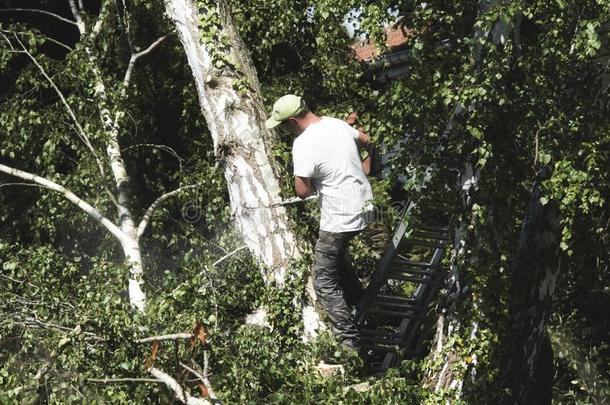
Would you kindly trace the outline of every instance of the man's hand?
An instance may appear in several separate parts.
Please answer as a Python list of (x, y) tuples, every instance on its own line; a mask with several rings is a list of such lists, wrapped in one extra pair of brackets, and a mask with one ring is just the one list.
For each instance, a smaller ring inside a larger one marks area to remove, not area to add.
[[(362, 157), (362, 151), (366, 151), (363, 159), (362, 160), (362, 167), (365, 174), (369, 175), (371, 171), (373, 149), (373, 145), (368, 135), (359, 129), (359, 135), (357, 141), (358, 150)], [(351, 112), (345, 120), (348, 125), (352, 126), (356, 123), (358, 116), (358, 112)]]
[(298, 197), (304, 199), (314, 194), (314, 189), (311, 183), (311, 178), (305, 177), (295, 176), (295, 191)]
[(365, 174), (369, 175), (371, 170), (373, 150), (373, 145), (368, 135), (359, 129), (359, 135), (356, 143), (358, 147), (359, 152), (362, 156), (362, 151), (365, 151), (365, 156), (362, 160), (362, 167)]

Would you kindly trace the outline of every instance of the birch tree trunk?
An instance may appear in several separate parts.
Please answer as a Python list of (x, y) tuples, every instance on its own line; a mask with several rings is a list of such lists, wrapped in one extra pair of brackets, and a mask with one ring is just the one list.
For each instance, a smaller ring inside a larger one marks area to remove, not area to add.
[(285, 282), (288, 260), (299, 256), (301, 252), (298, 247), (285, 208), (273, 206), (281, 201), (279, 182), (270, 151), (271, 132), (265, 128), (264, 123), (266, 114), (262, 106), (258, 81), (249, 53), (235, 28), (226, 3), (221, 1), (165, 0), (167, 14), (173, 21), (183, 46), (196, 83), (201, 108), (213, 139), (215, 154), (223, 166), (236, 225), (253, 256), (267, 268), (266, 277), (268, 281)]
[(118, 139), (120, 128), (119, 121), (125, 112), (117, 111), (113, 117), (104, 81), (99, 64), (99, 58), (91, 46), (94, 39), (99, 35), (105, 20), (109, 13), (109, 1), (103, 1), (98, 18), (88, 33), (85, 24), (75, 0), (68, 0), (82, 40), (86, 43), (85, 51), (89, 58), (88, 62), (94, 77), (94, 92), (104, 130), (108, 137), (106, 148), (107, 157), (109, 161), (116, 189), (116, 202), (118, 221), (119, 226), (124, 236), (120, 241), (130, 273), (128, 290), (130, 302), (133, 306), (143, 311), (145, 307), (146, 297), (142, 289), (144, 269), (136, 227), (131, 209), (134, 203), (130, 188), (130, 179), (121, 154), (121, 150)]

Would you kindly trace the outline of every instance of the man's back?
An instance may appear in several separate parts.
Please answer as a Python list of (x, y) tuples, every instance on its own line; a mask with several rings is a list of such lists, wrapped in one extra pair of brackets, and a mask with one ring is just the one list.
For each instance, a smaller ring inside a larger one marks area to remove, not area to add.
[(356, 143), (359, 131), (351, 127), (343, 121), (329, 117), (323, 117), (320, 121), (309, 125), (302, 134), (295, 139), (293, 146), (294, 172), (295, 176), (311, 178), (314, 186), (319, 192), (321, 196), (320, 205), (321, 212), (320, 229), (330, 232), (343, 232), (361, 230), (366, 226), (366, 211), (371, 210), (370, 203), (372, 193), (370, 184), (362, 168)]

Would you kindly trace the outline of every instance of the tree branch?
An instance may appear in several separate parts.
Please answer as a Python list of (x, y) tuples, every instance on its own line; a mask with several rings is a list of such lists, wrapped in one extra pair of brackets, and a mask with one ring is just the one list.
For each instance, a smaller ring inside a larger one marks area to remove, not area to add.
[(171, 340), (190, 339), (194, 337), (194, 335), (190, 333), (178, 333), (174, 334), (171, 334), (155, 336), (139, 339), (134, 342), (139, 343), (145, 343), (155, 341), (167, 340)]
[(48, 15), (55, 18), (59, 20), (73, 25), (77, 25), (77, 22), (71, 20), (54, 13), (45, 10), (28, 8), (0, 8), (0, 12), (26, 12), (43, 14)]
[(129, 87), (133, 70), (138, 59), (146, 55), (156, 48), (160, 43), (168, 37), (168, 35), (164, 35), (156, 40), (144, 50), (138, 53), (133, 53), (131, 56), (128, 67), (125, 74), (123, 82), (123, 87), (121, 91), (121, 96), (125, 98), (128, 87)]
[(197, 184), (184, 186), (170, 192), (164, 194), (157, 198), (150, 206), (145, 213), (141, 220), (137, 229), (136, 240), (140, 238), (144, 232), (147, 226), (149, 221), (157, 208), (165, 201), (170, 198), (178, 194), (182, 191), (186, 189), (201, 186), (201, 183)]
[(48, 189), (58, 192), (80, 208), (89, 216), (101, 224), (122, 243), (125, 236), (121, 230), (111, 221), (107, 218), (98, 210), (66, 188), (52, 181), (34, 174), (10, 167), (0, 163), (0, 172), (29, 181), (36, 183)]
[(155, 144), (149, 143), (142, 143), (140, 144), (135, 144), (121, 149), (121, 152), (123, 152), (140, 147), (147, 147), (156, 148), (160, 150), (164, 151), (170, 154), (175, 157), (178, 161), (181, 172), (182, 170), (182, 163), (184, 160), (174, 149), (166, 145)]
[(240, 251), (249, 248), (245, 245), (236, 249), (217, 260), (211, 265), (215, 266), (233, 255)]

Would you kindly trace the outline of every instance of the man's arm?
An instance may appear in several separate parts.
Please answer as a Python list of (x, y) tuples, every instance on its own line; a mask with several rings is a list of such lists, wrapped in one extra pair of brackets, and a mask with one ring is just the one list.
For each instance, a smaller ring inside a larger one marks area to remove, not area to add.
[(311, 178), (305, 177), (295, 176), (295, 191), (298, 197), (304, 199), (314, 194), (314, 190), (311, 182)]
[(366, 151), (366, 157), (362, 161), (362, 168), (366, 175), (370, 175), (372, 160), (372, 153), (373, 145), (368, 135), (360, 130), (359, 131), (358, 139), (356, 141), (358, 147), (359, 153), (363, 150)]

